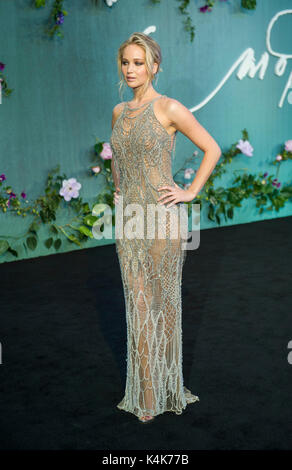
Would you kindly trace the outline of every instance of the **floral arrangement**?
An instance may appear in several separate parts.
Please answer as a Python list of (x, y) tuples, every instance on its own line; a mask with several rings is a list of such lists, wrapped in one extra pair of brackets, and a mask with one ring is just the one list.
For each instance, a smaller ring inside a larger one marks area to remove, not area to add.
[[(63, 9), (63, 0), (54, 0), (54, 2), (51, 13), (49, 19), (49, 26), (44, 31), (51, 37), (55, 35), (55, 34), (60, 37), (65, 37), (61, 29), (61, 25), (63, 25), (65, 16), (68, 15), (67, 11)], [(46, 0), (35, 0), (35, 4), (36, 8), (45, 7), (46, 5)]]
[[(187, 16), (183, 22), (184, 24), (184, 28), (190, 35), (191, 43), (194, 39), (195, 35), (195, 27), (192, 22), (192, 19), (187, 10), (187, 8), (192, 0), (178, 0), (180, 4), (178, 8), (182, 14)], [(201, 13), (211, 12), (217, 0), (205, 0), (205, 5), (198, 8)], [(251, 10), (256, 8), (256, 0), (241, 0), (241, 5), (243, 8)], [(155, 3), (160, 3), (160, 0), (152, 0), (152, 3), (157, 4)], [(228, 0), (218, 0), (222, 2), (226, 2)]]
[[(48, 175), (45, 193), (30, 204), (25, 191), (20, 192), (20, 199), (10, 186), (4, 186), (5, 174), (0, 174), (0, 210), (5, 213), (11, 213), (24, 217), (31, 214), (34, 218), (29, 225), (26, 232), (19, 237), (0, 235), (0, 255), (9, 252), (18, 257), (18, 252), (7, 240), (16, 240), (24, 238), (23, 243), (26, 249), (34, 250), (38, 242), (37, 233), (42, 223), (48, 225), (50, 235), (43, 243), (49, 250), (52, 246), (57, 250), (61, 247), (63, 237), (79, 246), (93, 236), (94, 225), (99, 224), (106, 208), (110, 207), (112, 214), (104, 224), (111, 223), (115, 226), (114, 201), (113, 194), (115, 190), (111, 169), (112, 151), (109, 143), (97, 140), (94, 149), (95, 164), (89, 168), (92, 176), (102, 176), (105, 181), (105, 188), (96, 198), (91, 209), (88, 202), (83, 202), (79, 193), (82, 187), (75, 177), (68, 178), (65, 174), (59, 175), (60, 169), (59, 165)], [(269, 202), (267, 209), (279, 211), (292, 196), (292, 185), (283, 187), (278, 178), (279, 168), (284, 161), (292, 160), (292, 140), (287, 140), (281, 152), (277, 154), (272, 164), (277, 166), (277, 176), (269, 175), (267, 171), (258, 175), (245, 173), (235, 178), (231, 187), (227, 188), (222, 187), (214, 188), (214, 181), (227, 171), (226, 167), (239, 153), (248, 157), (253, 157), (253, 148), (249, 141), (246, 129), (242, 130), (243, 138), (231, 145), (230, 149), (222, 153), (221, 160), (216, 166), (202, 190), (193, 201), (187, 203), (189, 215), (193, 203), (199, 203), (201, 208), (206, 205), (208, 212), (208, 218), (214, 222), (221, 223), (221, 216), (232, 219), (235, 207), (240, 207), (242, 200), (252, 197), (256, 200), (256, 206), (261, 214)], [(186, 159), (184, 166), (177, 171), (174, 176), (174, 181), (186, 189), (190, 186), (189, 180), (196, 170), (186, 165), (188, 161), (194, 162), (193, 155), (197, 156), (199, 152), (195, 151), (191, 158)], [(74, 211), (74, 217), (64, 227), (56, 223), (57, 211), (62, 203)], [(183, 181), (179, 181), (176, 176), (183, 171)]]
[[(275, 179), (272, 174), (267, 178), (268, 172), (260, 173), (256, 175), (245, 173), (235, 177), (231, 187), (226, 188), (222, 187), (214, 188), (214, 180), (226, 172), (226, 165), (231, 163), (234, 157), (240, 153), (248, 157), (253, 157), (253, 148), (248, 139), (248, 134), (245, 128), (243, 131), (243, 139), (239, 139), (237, 143), (233, 144), (227, 152), (223, 152), (221, 158), (221, 163), (218, 163), (204, 186), (203, 190), (196, 197), (195, 202), (200, 203), (201, 209), (203, 204), (208, 206), (208, 218), (213, 221), (217, 221), (220, 226), (221, 221), (220, 217), (223, 215), (225, 219), (233, 219), (234, 209), (241, 206), (242, 201), (251, 197), (256, 200), (256, 205), (259, 209), (260, 215), (264, 210), (265, 206), (270, 202), (270, 206), (266, 209), (279, 211), (292, 196), (292, 185), (288, 185), (279, 189), (282, 184), (278, 179), (278, 176), (281, 162), (288, 160), (292, 160), (292, 140), (287, 140), (281, 153), (278, 154), (272, 164), (277, 166), (277, 171)], [(191, 174), (196, 172), (191, 168), (180, 169), (174, 176), (184, 169), (184, 178), (189, 179)], [(187, 189), (191, 183), (183, 183), (183, 187)], [(191, 208), (190, 203), (188, 203), (189, 215)], [(241, 170), (234, 170), (235, 173)]]
[(12, 93), (13, 89), (9, 89), (7, 83), (6, 79), (3, 73), (3, 71), (5, 68), (5, 64), (1, 62), (0, 63), (0, 105), (2, 101), (2, 91), (4, 92), (4, 96), (7, 97)]
[[(50, 25), (46, 31), (51, 37), (55, 35), (62, 37), (64, 36), (60, 26), (64, 24), (64, 18), (68, 13), (63, 8), (63, 0), (54, 0), (54, 2), (49, 21)], [(191, 43), (194, 39), (195, 35), (195, 27), (192, 22), (192, 19), (187, 9), (190, 4), (191, 0), (179, 0), (179, 5), (178, 7), (181, 13), (186, 17), (183, 22), (185, 30), (190, 33)], [(211, 12), (217, 0), (204, 0), (205, 2), (204, 6), (199, 7), (200, 13)], [(241, 0), (241, 5), (243, 8), (251, 10), (256, 8), (256, 0)], [(46, 5), (46, 0), (34, 0), (36, 8), (45, 7)], [(105, 6), (112, 7), (118, 1), (116, 0), (104, 0)], [(161, 0), (149, 0), (154, 4), (160, 3)], [(218, 1), (225, 2), (229, 0), (220, 0)]]
[[(49, 173), (44, 194), (30, 204), (25, 191), (21, 192), (19, 197), (12, 187), (4, 184), (6, 177), (4, 173), (0, 175), (0, 210), (5, 213), (12, 213), (18, 216), (26, 217), (30, 214), (34, 217), (24, 235), (17, 237), (0, 235), (0, 255), (8, 251), (17, 257), (19, 252), (10, 245), (7, 239), (17, 240), (21, 238), (26, 249), (34, 250), (38, 243), (37, 233), (42, 223), (48, 225), (51, 236), (44, 241), (44, 245), (49, 249), (53, 246), (57, 251), (62, 243), (62, 237), (66, 237), (68, 241), (74, 243), (79, 246), (89, 238), (93, 238), (92, 229), (102, 213), (102, 204), (110, 206), (113, 213), (114, 207), (113, 199), (114, 185), (111, 172), (111, 160), (112, 156), (109, 143), (97, 141), (94, 150), (94, 157), (98, 156), (98, 164), (90, 168), (91, 175), (101, 174), (105, 177), (106, 187), (96, 198), (91, 210), (88, 203), (83, 201), (79, 194), (82, 185), (74, 178), (67, 178), (66, 174), (59, 175), (60, 169), (59, 165)], [(56, 223), (56, 214), (62, 202), (70, 207), (75, 215), (71, 221), (63, 226)], [(100, 213), (93, 208), (98, 204)], [(111, 222), (115, 225), (115, 214)]]

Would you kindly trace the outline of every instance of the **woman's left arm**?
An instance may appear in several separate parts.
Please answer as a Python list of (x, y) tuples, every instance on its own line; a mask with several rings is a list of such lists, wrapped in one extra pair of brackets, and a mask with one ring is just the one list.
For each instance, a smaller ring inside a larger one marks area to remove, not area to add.
[[(169, 202), (190, 201), (195, 198), (205, 184), (217, 163), (222, 153), (220, 147), (214, 139), (200, 123), (196, 119), (188, 109), (178, 101), (174, 99), (169, 99), (165, 111), (169, 120), (175, 128), (187, 137), (198, 147), (204, 152), (204, 156), (199, 168), (193, 181), (187, 190), (183, 190), (176, 185), (176, 189), (172, 192), (174, 197), (163, 202)], [(158, 199), (162, 199), (170, 195), (168, 194)], [(182, 191), (188, 194), (186, 195), (182, 195)], [(173, 188), (164, 186), (163, 188)]]

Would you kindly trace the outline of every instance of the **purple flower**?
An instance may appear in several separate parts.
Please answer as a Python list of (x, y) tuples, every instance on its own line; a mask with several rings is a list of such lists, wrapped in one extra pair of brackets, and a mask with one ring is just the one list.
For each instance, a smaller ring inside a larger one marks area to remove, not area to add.
[(265, 172), (263, 176), (266, 177), (268, 174), (268, 172)]
[(26, 198), (26, 194), (27, 193), (23, 192), (21, 193), (21, 197), (25, 199)]
[(0, 71), (3, 71), (5, 67), (5, 64), (1, 62), (0, 63)]
[(277, 182), (277, 187), (280, 187), (281, 185), (280, 181), (278, 184)]
[(292, 152), (292, 140), (287, 140), (285, 143), (285, 150), (289, 152)]
[(199, 8), (200, 12), (206, 12), (208, 9), (208, 5), (206, 5), (204, 6)]
[(61, 12), (59, 12), (56, 17), (56, 24), (60, 24), (59, 25), (64, 23), (64, 14)]
[(9, 199), (17, 197), (16, 196), (16, 194), (12, 192), (11, 192), (9, 196)]
[(112, 152), (111, 147), (109, 143), (105, 142), (104, 144), (103, 142), (103, 149), (101, 153), (100, 154), (101, 158), (105, 159), (104, 160), (108, 159), (112, 159)]
[(254, 150), (252, 146), (251, 145), (248, 140), (242, 141), (244, 140), (240, 139), (238, 144), (236, 146), (243, 154), (250, 157), (253, 156), (253, 150)]
[(6, 180), (6, 178), (5, 174), (1, 174), (3, 175), (0, 175), (0, 181), (2, 181)]
[(64, 179), (62, 183), (62, 187), (59, 192), (60, 195), (63, 196), (66, 201), (70, 201), (72, 197), (73, 198), (77, 198), (79, 195), (79, 189), (81, 188), (81, 184), (74, 178), (70, 178), (71, 179), (67, 180)]

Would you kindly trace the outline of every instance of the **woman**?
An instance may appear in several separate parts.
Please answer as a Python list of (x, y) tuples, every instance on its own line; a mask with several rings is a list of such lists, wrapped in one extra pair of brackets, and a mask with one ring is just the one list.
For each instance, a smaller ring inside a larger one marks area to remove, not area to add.
[[(117, 408), (134, 414), (141, 422), (148, 423), (157, 415), (170, 411), (181, 414), (186, 405), (199, 400), (198, 396), (194, 395), (183, 385), (182, 364), (181, 291), (182, 268), (186, 257), (182, 235), (170, 236), (170, 217), (179, 224), (176, 210), (180, 204), (194, 200), (206, 182), (221, 155), (220, 147), (194, 117), (190, 111), (178, 101), (156, 92), (152, 85), (153, 80), (160, 70), (161, 52), (159, 45), (146, 34), (135, 32), (119, 48), (117, 58), (121, 86), (126, 83), (133, 91), (133, 101), (119, 103), (113, 108), (111, 141), (112, 153), (112, 172), (115, 186), (114, 201), (116, 208), (116, 248), (120, 264), (126, 309), (127, 333), (127, 376), (125, 394)], [(177, 131), (182, 133), (206, 153), (193, 182), (187, 190), (180, 188), (173, 180), (171, 170), (171, 158)], [(136, 238), (123, 234), (117, 238), (117, 224), (124, 229), (128, 228), (125, 215), (131, 204), (135, 204), (138, 214), (135, 223), (142, 231)], [(159, 221), (165, 214), (164, 239), (155, 235), (151, 237), (145, 229), (153, 228), (154, 219), (149, 220), (145, 215), (151, 205), (160, 210)]]

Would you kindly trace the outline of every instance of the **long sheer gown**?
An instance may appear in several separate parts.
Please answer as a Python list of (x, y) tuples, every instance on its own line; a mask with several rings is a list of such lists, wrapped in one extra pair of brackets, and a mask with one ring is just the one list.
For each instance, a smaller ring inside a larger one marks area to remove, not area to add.
[[(132, 109), (126, 101), (114, 125), (110, 141), (114, 167), (119, 179), (120, 195), (119, 202), (116, 206), (116, 249), (121, 271), (126, 311), (127, 335), (127, 375), (124, 398), (116, 405), (119, 409), (132, 413), (139, 417), (143, 415), (158, 415), (170, 410), (180, 415), (187, 404), (199, 401), (199, 397), (191, 393), (183, 384), (182, 363), (182, 313), (181, 290), (182, 270), (186, 255), (186, 250), (182, 248), (186, 239), (181, 236), (178, 203), (167, 209), (165, 205), (157, 205), (157, 199), (163, 194), (167, 194), (167, 190), (157, 191), (162, 186), (167, 185), (174, 186), (171, 168), (171, 160), (176, 134), (171, 137), (156, 116), (154, 109), (154, 102), (166, 95), (162, 95), (141, 106)], [(166, 221), (158, 228), (155, 220), (147, 217), (148, 209), (152, 204), (158, 211), (158, 221)], [(143, 214), (138, 210), (127, 214), (126, 207), (130, 204), (138, 205), (143, 209)], [(170, 232), (171, 220), (177, 223), (177, 232)], [(155, 234), (149, 237), (149, 232), (154, 226)], [(130, 236), (130, 228), (134, 229), (135, 236)]]

